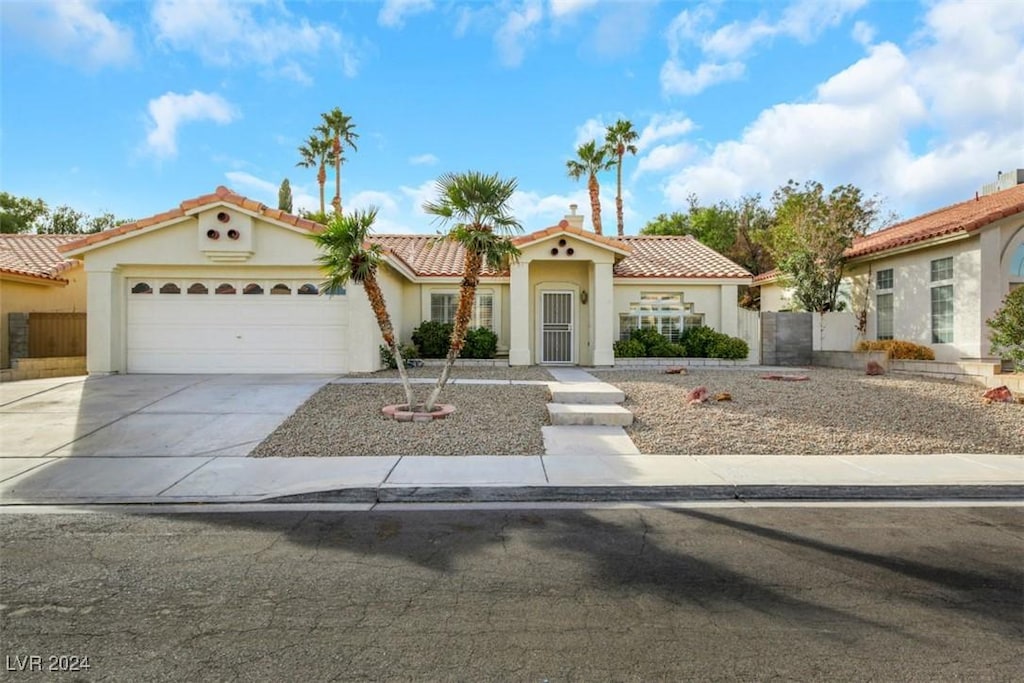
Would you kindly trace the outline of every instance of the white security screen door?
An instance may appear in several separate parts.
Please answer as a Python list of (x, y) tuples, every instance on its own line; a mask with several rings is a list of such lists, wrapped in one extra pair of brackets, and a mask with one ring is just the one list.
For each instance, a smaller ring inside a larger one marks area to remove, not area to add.
[(541, 293), (541, 363), (573, 363), (573, 292), (557, 292), (551, 291)]

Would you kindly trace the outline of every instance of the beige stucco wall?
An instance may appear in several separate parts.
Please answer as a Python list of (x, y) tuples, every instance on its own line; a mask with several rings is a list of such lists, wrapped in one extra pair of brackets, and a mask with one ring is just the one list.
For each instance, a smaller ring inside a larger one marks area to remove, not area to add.
[[(430, 319), (430, 306), (431, 294), (437, 293), (458, 294), (461, 280), (457, 278), (446, 278), (428, 282), (413, 282), (403, 279), (401, 298), (404, 306), (401, 319), (400, 336), (403, 343), (411, 343), (412, 332), (423, 322)], [(508, 282), (489, 279), (482, 279), (477, 288), (478, 294), (490, 294), (493, 298), (493, 317), (494, 331), (498, 336), (497, 348), (499, 352), (507, 352), (509, 343)]]
[(9, 348), (8, 313), (55, 312), (87, 312), (86, 273), (79, 267), (61, 274), (62, 278), (69, 281), (67, 285), (61, 286), (38, 284), (8, 279), (0, 279), (0, 367), (10, 367)]
[[(621, 279), (615, 281), (614, 292), (614, 328), (615, 340), (619, 339), (620, 332), (619, 321), (619, 314), (628, 312), (632, 302), (639, 301), (642, 293), (682, 294), (683, 303), (694, 303), (694, 314), (704, 314), (704, 325), (735, 336), (735, 320), (732, 321), (733, 331), (723, 329), (722, 306), (723, 295), (722, 291), (723, 285), (715, 284), (693, 284), (682, 281), (670, 282), (653, 282), (649, 284), (627, 284)], [(728, 285), (734, 302), (736, 297), (736, 285)]]
[(780, 281), (776, 281), (763, 284), (760, 287), (760, 311), (771, 312), (785, 311), (790, 309), (792, 305), (790, 290), (782, 286)]

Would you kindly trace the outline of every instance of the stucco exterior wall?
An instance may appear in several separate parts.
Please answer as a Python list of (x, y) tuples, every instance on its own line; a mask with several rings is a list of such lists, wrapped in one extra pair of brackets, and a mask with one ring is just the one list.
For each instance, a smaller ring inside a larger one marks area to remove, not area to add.
[[(736, 285), (704, 284), (692, 284), (680, 282), (656, 282), (649, 284), (636, 284), (620, 279), (615, 281), (614, 290), (614, 314), (613, 323), (615, 340), (620, 338), (619, 314), (629, 312), (630, 304), (640, 300), (642, 293), (682, 294), (683, 303), (694, 303), (694, 314), (704, 314), (704, 325), (735, 336), (736, 320), (731, 321), (732, 331), (723, 330), (722, 305), (724, 287), (732, 290), (733, 301), (735, 301)], [(733, 307), (733, 319), (737, 313)]]
[(0, 279), (0, 367), (10, 368), (9, 347), (8, 313), (54, 312), (87, 312), (87, 302), (86, 275), (82, 268), (78, 267), (64, 273), (60, 276), (70, 282), (64, 286), (57, 286), (45, 284), (33, 284), (21, 281)]
[(792, 305), (790, 292), (777, 281), (764, 284), (760, 286), (760, 310), (767, 312), (776, 312), (789, 310)]

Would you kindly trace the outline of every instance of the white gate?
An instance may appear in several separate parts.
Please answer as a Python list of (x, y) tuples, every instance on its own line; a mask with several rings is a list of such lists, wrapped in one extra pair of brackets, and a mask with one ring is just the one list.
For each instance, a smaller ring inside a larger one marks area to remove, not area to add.
[(738, 337), (747, 342), (749, 350), (748, 362), (757, 364), (761, 362), (762, 341), (761, 336), (761, 316), (759, 312), (750, 310), (743, 308), (739, 308), (738, 311), (737, 329)]
[(547, 291), (541, 293), (541, 363), (573, 363), (574, 334), (573, 315), (573, 293), (569, 291)]

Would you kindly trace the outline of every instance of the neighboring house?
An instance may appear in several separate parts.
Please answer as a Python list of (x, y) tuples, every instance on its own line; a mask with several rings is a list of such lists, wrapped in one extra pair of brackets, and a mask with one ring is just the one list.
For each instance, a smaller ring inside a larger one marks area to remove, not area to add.
[[(380, 333), (365, 297), (357, 284), (328, 296), (317, 296), (322, 275), (315, 262), (319, 253), (310, 237), (321, 225), (269, 208), (220, 186), (215, 193), (185, 201), (176, 209), (84, 238), (65, 247), (65, 255), (83, 259), (89, 287), (89, 372), (351, 372), (378, 369)], [(507, 271), (482, 273), (472, 324), (492, 328), (511, 365), (546, 363), (613, 365), (612, 343), (637, 326), (651, 326), (675, 338), (686, 326), (704, 324), (735, 336), (738, 328), (737, 287), (751, 283), (749, 272), (690, 237), (605, 237), (583, 230), (583, 217), (574, 213), (556, 226), (515, 238), (523, 257)], [(456, 306), (463, 255), (456, 245), (424, 235), (377, 235), (372, 238), (386, 249), (379, 279), (401, 340), (409, 341), (413, 329), (425, 320), (451, 321)]]
[[(858, 239), (847, 252), (846, 276), (851, 284), (852, 311), (865, 313), (866, 339), (903, 339), (930, 346), (940, 362), (990, 356), (987, 321), (1001, 305), (1007, 292), (1024, 284), (1024, 171), (1001, 174), (997, 183), (985, 187), (986, 194), (908, 220)], [(784, 310), (787, 293), (784, 280), (776, 270), (756, 277), (753, 284), (761, 286), (762, 310)]]
[(86, 298), (85, 277), (79, 261), (68, 259), (57, 251), (58, 247), (78, 239), (77, 235), (2, 234), (0, 238), (0, 368), (10, 368), (10, 343), (9, 314), (50, 312), (81, 313), (86, 311)]

